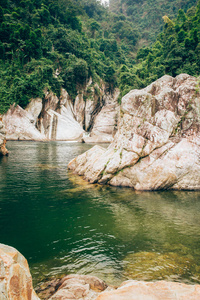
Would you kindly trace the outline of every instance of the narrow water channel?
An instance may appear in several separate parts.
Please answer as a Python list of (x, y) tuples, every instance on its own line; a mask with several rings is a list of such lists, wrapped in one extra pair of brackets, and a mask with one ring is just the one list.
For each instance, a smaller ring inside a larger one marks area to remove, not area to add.
[(9, 156), (0, 159), (0, 242), (15, 247), (27, 258), (35, 284), (46, 277), (64, 274), (75, 273), (96, 275), (110, 283), (117, 284), (128, 278), (147, 280), (161, 279), (192, 283), (196, 282), (200, 283), (200, 192), (172, 192), (168, 191), (158, 192), (136, 192), (130, 189), (114, 188), (109, 186), (89, 185), (80, 177), (74, 175), (67, 170), (67, 164), (74, 157), (89, 149), (92, 145), (64, 142), (8, 142)]

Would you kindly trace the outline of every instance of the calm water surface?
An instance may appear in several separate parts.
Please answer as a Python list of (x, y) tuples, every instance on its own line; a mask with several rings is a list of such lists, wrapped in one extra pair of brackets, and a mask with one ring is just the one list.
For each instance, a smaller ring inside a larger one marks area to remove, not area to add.
[(150, 280), (163, 279), (187, 282), (200, 282), (200, 192), (135, 192), (131, 189), (115, 188), (107, 186), (89, 185), (79, 177), (67, 171), (67, 164), (74, 157), (89, 149), (92, 145), (64, 142), (8, 142), (7, 146), (10, 152), (9, 157), (5, 157), (0, 160), (0, 242), (17, 248), (28, 260), (35, 284), (44, 278), (50, 276), (73, 273), (96, 275), (110, 283), (117, 284), (123, 280), (129, 278)]

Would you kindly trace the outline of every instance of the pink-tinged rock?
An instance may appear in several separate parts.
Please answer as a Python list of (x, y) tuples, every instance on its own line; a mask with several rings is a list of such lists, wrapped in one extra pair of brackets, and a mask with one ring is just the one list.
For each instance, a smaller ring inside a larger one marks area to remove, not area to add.
[(35, 120), (32, 114), (27, 111), (24, 110), (19, 106), (12, 105), (5, 115), (3, 117), (3, 122), (5, 125), (6, 131), (6, 135), (8, 140), (44, 140), (47, 138), (37, 130), (35, 126)]
[(104, 292), (99, 295), (96, 300), (200, 300), (200, 285), (188, 285), (181, 283), (161, 281), (155, 282), (151, 282), (137, 281), (129, 280), (131, 281), (124, 282), (119, 288), (114, 291), (108, 292)]
[(72, 274), (72, 275), (65, 276), (63, 279), (61, 279), (57, 286), (57, 290), (53, 296), (49, 299), (52, 300), (65, 300), (72, 299), (91, 300), (95, 300), (98, 295), (107, 288), (107, 286), (103, 281), (96, 277), (95, 276), (83, 275)]
[(167, 75), (154, 82), (144, 89), (131, 91), (122, 98), (122, 102), (118, 118), (118, 129), (111, 144), (107, 150), (101, 154), (99, 152), (95, 154), (95, 148), (91, 151), (96, 159), (95, 163), (88, 155), (85, 163), (78, 164), (70, 169), (83, 176), (90, 182), (106, 183), (116, 186), (126, 186), (131, 187), (137, 190), (150, 190), (173, 189), (200, 190), (200, 104), (200, 95), (196, 87), (198, 83), (196, 78), (186, 74), (182, 74), (174, 78)]
[[(91, 117), (88, 119), (94, 118), (93, 122), (92, 129), (89, 135), (90, 136), (86, 136), (82, 139), (87, 143), (111, 143), (116, 132), (118, 117), (119, 109), (119, 105), (117, 100), (119, 96), (119, 91), (117, 88), (112, 95), (108, 93), (105, 93), (103, 97), (103, 103), (105, 104), (100, 107), (100, 111), (98, 111), (98, 103), (96, 103), (96, 105), (95, 109), (99, 112), (95, 114), (95, 111), (93, 107), (93, 115), (93, 116), (86, 114), (85, 115), (86, 122), (88, 117)], [(87, 100), (86, 104), (86, 108), (89, 105), (90, 101)], [(95, 102), (93, 100), (93, 105), (94, 107)], [(87, 114), (87, 109), (86, 112)]]
[(0, 300), (39, 300), (35, 293), (33, 289), (32, 282), (32, 278), (29, 269), (27, 261), (17, 250), (12, 247), (0, 244)]

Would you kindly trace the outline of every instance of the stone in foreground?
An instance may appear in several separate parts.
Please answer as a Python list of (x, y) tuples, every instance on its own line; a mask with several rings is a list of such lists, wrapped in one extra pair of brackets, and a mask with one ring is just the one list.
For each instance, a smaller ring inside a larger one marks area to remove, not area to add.
[(162, 190), (166, 189), (183, 190), (200, 190), (200, 96), (198, 88), (198, 80), (194, 77), (185, 74), (181, 74), (175, 78), (166, 75), (142, 90), (133, 90), (123, 97), (118, 118), (118, 129), (113, 141), (107, 149), (96, 146), (73, 160), (69, 163), (68, 168), (81, 175), (91, 183), (107, 183), (114, 186), (120, 186), (131, 187), (137, 190)]
[(130, 281), (124, 282), (117, 290), (108, 292), (104, 292), (99, 295), (96, 300), (200, 300), (200, 285), (188, 285), (181, 283), (161, 281), (155, 282), (134, 281), (130, 280)]
[(12, 247), (6, 245), (0, 244), (0, 300), (39, 300), (34, 291), (32, 285), (32, 278), (29, 269), (27, 261), (17, 250)]
[(96, 277), (95, 276), (83, 275), (72, 274), (72, 275), (65, 276), (58, 284), (56, 288), (57, 292), (49, 299), (52, 300), (59, 300), (78, 299), (91, 300), (95, 300), (99, 294), (107, 288), (107, 286), (103, 281)]

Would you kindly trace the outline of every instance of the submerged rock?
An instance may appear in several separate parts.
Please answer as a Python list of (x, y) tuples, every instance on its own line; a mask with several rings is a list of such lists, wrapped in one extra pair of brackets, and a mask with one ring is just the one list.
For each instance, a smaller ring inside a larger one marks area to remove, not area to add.
[(32, 278), (29, 269), (27, 261), (17, 250), (12, 247), (0, 244), (0, 300), (39, 300), (34, 291), (32, 285)]
[(168, 253), (144, 252), (130, 254), (126, 257), (124, 261), (125, 267), (124, 274), (127, 279), (146, 280), (150, 281), (157, 280), (178, 280), (182, 279), (190, 273), (194, 273), (194, 260), (190, 257), (186, 255), (181, 257), (179, 254), (171, 252), (172, 253)]
[(185, 74), (181, 74), (175, 78), (167, 75), (164, 76), (144, 89), (131, 91), (123, 97), (119, 115), (118, 128), (113, 141), (107, 150), (96, 148), (91, 149), (86, 153), (79, 156), (69, 163), (68, 168), (81, 175), (90, 182), (108, 183), (114, 186), (124, 186), (131, 187), (137, 190), (154, 190), (169, 189), (200, 190), (200, 107), (199, 103), (200, 99), (200, 95), (197, 88), (198, 80), (194, 77)]
[[(200, 299), (200, 285), (187, 285), (182, 283), (161, 281), (155, 282), (147, 282), (130, 280), (122, 283), (120, 287), (116, 289), (112, 287), (108, 287), (105, 282), (94, 276), (73, 274), (65, 276), (61, 279), (53, 278), (49, 281), (41, 283), (37, 290), (41, 298), (41, 299), (60, 300), (78, 299), (82, 300), (132, 300), (145, 299), (158, 300), (169, 299), (173, 300), (177, 299), (186, 300), (196, 300)], [(32, 279), (29, 270), (27, 261), (17, 250), (12, 247), (0, 244), (0, 300), (40, 300), (33, 290), (32, 283)], [(169, 256), (169, 264), (173, 263), (173, 257)], [(145, 257), (145, 253), (141, 253), (141, 257)]]

